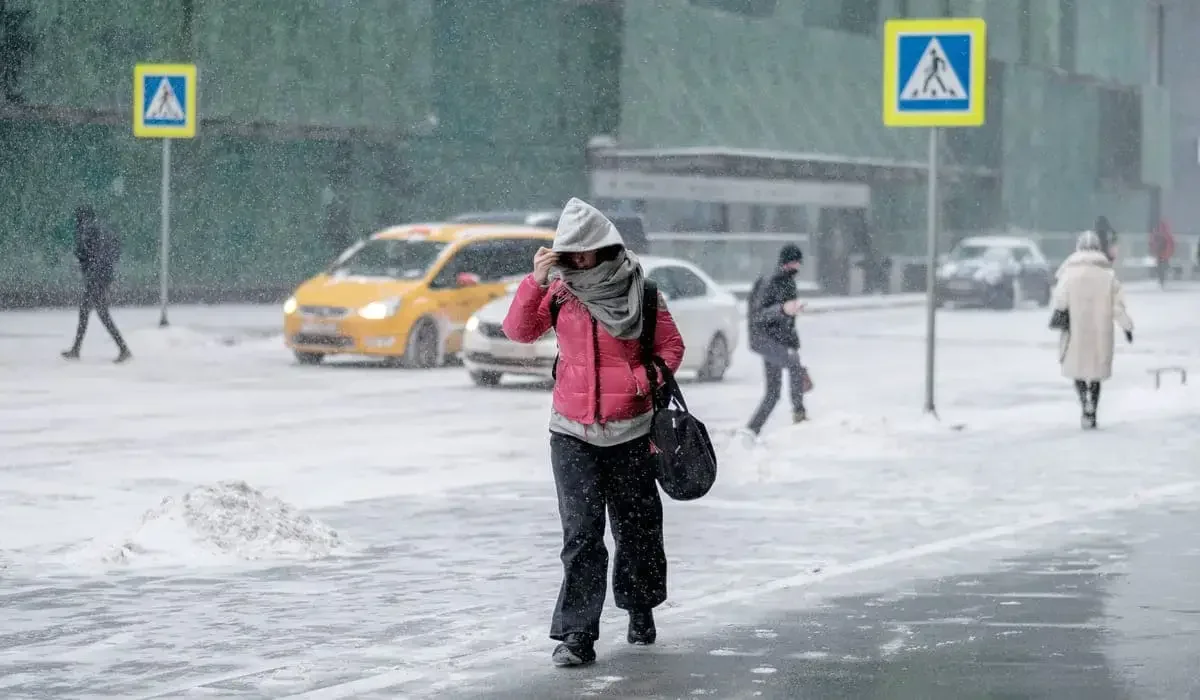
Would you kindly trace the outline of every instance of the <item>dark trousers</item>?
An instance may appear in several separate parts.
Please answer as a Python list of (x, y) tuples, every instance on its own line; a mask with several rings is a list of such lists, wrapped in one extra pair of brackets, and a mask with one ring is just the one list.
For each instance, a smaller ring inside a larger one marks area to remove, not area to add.
[(1075, 380), (1075, 386), (1084, 414), (1091, 416), (1095, 416), (1098, 408), (1098, 404), (1101, 393), (1101, 383), (1098, 381)]
[(782, 371), (787, 370), (790, 388), (791, 401), (794, 412), (803, 411), (803, 369), (801, 365), (798, 352), (790, 351), (786, 353), (774, 353), (770, 356), (764, 356), (765, 393), (748, 426), (753, 433), (759, 434), (782, 395)]
[(84, 296), (80, 306), (75, 341), (72, 347), (73, 351), (78, 352), (81, 348), (88, 327), (90, 314), (94, 310), (107, 331), (121, 351), (126, 351), (127, 347), (109, 312), (108, 305), (108, 291), (112, 280), (98, 279), (85, 280)]
[(666, 600), (667, 565), (663, 539), (663, 513), (648, 436), (612, 447), (598, 447), (569, 436), (551, 433), (551, 458), (563, 531), (562, 561), (564, 574), (552, 622), (550, 638), (561, 641), (570, 633), (584, 633), (597, 640), (606, 593), (609, 554), (604, 541), (606, 509), (611, 520), (615, 547), (613, 587), (616, 606), (628, 610), (652, 609)]

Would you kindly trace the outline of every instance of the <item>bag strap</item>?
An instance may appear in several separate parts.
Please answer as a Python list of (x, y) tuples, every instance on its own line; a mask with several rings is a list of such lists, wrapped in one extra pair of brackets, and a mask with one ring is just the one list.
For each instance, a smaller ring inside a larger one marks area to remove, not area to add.
[[(686, 413), (687, 408), (680, 388), (673, 374), (662, 359), (655, 354), (654, 348), (657, 325), (658, 297), (659, 293), (656, 283), (647, 279), (644, 283), (643, 306), (643, 322), (639, 342), (641, 346), (642, 363), (651, 387), (652, 402), (655, 412), (668, 407), (673, 398)], [(660, 375), (664, 386), (659, 387)]]
[[(549, 311), (551, 323), (551, 328), (556, 328), (557, 320), (562, 304), (561, 300), (556, 294), (552, 294), (549, 304)], [(559, 360), (559, 353), (557, 353), (552, 366), (552, 379), (557, 380), (557, 367)]]
[(747, 299), (749, 309), (756, 310), (756, 307), (760, 290), (763, 283), (763, 277), (759, 276), (754, 282), (749, 292)]
[(644, 282), (642, 306), (642, 327), (639, 339), (642, 364), (646, 369), (653, 388), (657, 382), (657, 377), (650, 377), (651, 372), (657, 375), (654, 350), (657, 323), (658, 297), (658, 288), (654, 281), (647, 279)]

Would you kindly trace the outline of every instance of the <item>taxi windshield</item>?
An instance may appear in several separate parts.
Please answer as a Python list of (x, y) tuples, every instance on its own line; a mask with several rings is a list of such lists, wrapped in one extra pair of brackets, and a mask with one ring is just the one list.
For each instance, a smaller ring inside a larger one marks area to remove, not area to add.
[(447, 243), (425, 240), (395, 239), (371, 239), (349, 250), (331, 267), (330, 274), (344, 276), (382, 277), (393, 279), (413, 280), (422, 278), (446, 247)]

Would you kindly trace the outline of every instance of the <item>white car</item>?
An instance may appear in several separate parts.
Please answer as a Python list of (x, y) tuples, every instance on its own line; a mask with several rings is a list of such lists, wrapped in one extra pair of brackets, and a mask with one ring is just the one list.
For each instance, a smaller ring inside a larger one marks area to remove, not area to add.
[[(694, 372), (701, 381), (718, 381), (723, 378), (738, 343), (741, 319), (736, 298), (693, 264), (683, 260), (641, 255), (640, 260), (647, 277), (655, 282), (667, 302), (685, 343), (686, 351), (680, 370)], [(486, 304), (467, 321), (464, 334), (462, 360), (473, 381), (480, 386), (496, 386), (505, 374), (532, 376), (550, 379), (557, 354), (557, 345), (553, 330), (533, 344), (520, 344), (507, 339), (501, 327), (513, 299), (511, 294)]]

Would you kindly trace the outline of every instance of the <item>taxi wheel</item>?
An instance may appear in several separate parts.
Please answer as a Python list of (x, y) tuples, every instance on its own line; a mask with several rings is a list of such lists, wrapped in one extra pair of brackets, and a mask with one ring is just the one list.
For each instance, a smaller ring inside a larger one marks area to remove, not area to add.
[(500, 372), (482, 370), (480, 371), (473, 371), (469, 373), (472, 380), (476, 385), (483, 387), (494, 387), (499, 384), (502, 376)]
[(439, 340), (437, 328), (431, 320), (423, 319), (415, 325), (409, 337), (408, 347), (403, 357), (403, 363), (405, 367), (426, 369), (435, 367), (440, 364), (439, 351)]
[(296, 351), (294, 354), (299, 364), (304, 365), (318, 365), (324, 360), (324, 354), (321, 353), (305, 352)]

